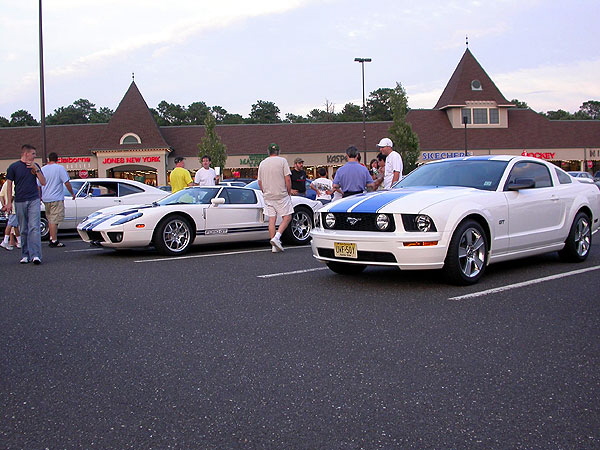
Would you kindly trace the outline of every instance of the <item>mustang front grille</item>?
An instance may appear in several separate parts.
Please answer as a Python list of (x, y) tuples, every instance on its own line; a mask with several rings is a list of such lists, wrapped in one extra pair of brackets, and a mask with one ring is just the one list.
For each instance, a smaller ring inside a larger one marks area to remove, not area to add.
[[(393, 215), (387, 214), (389, 221), (388, 227), (384, 230), (380, 230), (377, 226), (376, 221), (379, 214), (375, 213), (361, 213), (357, 214), (353, 213), (330, 213), (325, 212), (321, 214), (321, 222), (326, 229), (340, 230), (357, 231), (390, 232), (395, 232), (395, 224)], [(326, 226), (326, 217), (329, 213), (335, 215), (335, 225), (330, 228)]]

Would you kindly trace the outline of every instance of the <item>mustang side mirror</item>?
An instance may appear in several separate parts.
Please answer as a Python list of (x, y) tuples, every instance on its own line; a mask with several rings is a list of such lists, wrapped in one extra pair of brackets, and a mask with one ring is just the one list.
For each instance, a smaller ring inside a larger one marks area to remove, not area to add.
[(535, 188), (535, 180), (530, 178), (518, 178), (514, 180), (514, 182), (509, 184), (507, 188), (507, 190), (512, 191), (516, 191), (524, 189), (528, 189)]
[(211, 204), (216, 207), (219, 205), (225, 204), (225, 199), (223, 198), (212, 198), (211, 200)]

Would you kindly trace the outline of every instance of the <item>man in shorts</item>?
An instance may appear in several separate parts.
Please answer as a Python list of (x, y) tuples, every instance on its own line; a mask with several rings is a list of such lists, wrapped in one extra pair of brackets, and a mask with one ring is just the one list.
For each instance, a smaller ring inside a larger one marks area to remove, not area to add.
[[(281, 241), (282, 234), (290, 223), (294, 211), (291, 199), (291, 172), (287, 160), (279, 155), (279, 146), (273, 143), (268, 146), (269, 156), (260, 163), (258, 170), (258, 180), (259, 186), (263, 194), (266, 206), (266, 213), (269, 218), (269, 223), (268, 225), (271, 245), (273, 253), (284, 251)], [(276, 220), (278, 215), (283, 218), (277, 230), (276, 229)]]
[(48, 164), (41, 169), (46, 179), (46, 184), (42, 188), (42, 201), (45, 207), (45, 213), (49, 228), (49, 234), (50, 238), (49, 247), (64, 247), (64, 244), (58, 241), (57, 233), (59, 224), (64, 220), (65, 213), (64, 202), (64, 186), (75, 200), (75, 195), (69, 180), (71, 180), (66, 170), (62, 165), (58, 164), (58, 154), (52, 151), (48, 156)]

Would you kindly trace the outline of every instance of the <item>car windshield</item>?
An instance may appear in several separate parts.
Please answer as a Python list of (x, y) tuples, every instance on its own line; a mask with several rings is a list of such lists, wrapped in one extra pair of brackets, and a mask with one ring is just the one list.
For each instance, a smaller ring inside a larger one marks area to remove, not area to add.
[[(85, 182), (81, 181), (70, 181), (73, 191), (76, 195), (81, 188)], [(63, 189), (64, 193), (64, 197), (71, 197), (71, 195), (65, 185)]]
[(172, 194), (154, 203), (159, 205), (188, 204), (209, 204), (211, 199), (215, 197), (221, 188), (219, 187), (190, 187)]
[(245, 186), (245, 187), (257, 190), (260, 190), (258, 182), (258, 180), (254, 180)]
[(426, 164), (413, 171), (393, 187), (400, 188), (423, 186), (455, 186), (470, 187), (478, 189), (492, 191), (496, 190), (506, 167), (508, 163), (507, 161), (481, 160), (447, 160)]

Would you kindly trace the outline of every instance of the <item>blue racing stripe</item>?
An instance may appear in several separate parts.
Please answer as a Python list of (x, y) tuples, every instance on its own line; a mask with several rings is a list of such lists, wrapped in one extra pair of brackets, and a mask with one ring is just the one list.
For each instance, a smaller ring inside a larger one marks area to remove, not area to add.
[(404, 197), (413, 193), (413, 191), (404, 192), (396, 190), (382, 192), (378, 195), (373, 196), (362, 203), (356, 206), (351, 212), (360, 213), (375, 213), (386, 205), (394, 201)]
[(367, 196), (373, 194), (360, 194), (358, 195), (352, 196), (345, 199), (340, 200), (334, 205), (333, 205), (329, 211), (335, 213), (345, 213), (349, 209), (356, 205), (358, 203), (364, 200)]

